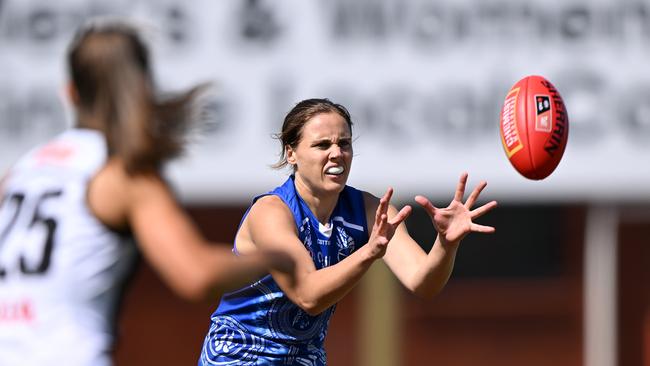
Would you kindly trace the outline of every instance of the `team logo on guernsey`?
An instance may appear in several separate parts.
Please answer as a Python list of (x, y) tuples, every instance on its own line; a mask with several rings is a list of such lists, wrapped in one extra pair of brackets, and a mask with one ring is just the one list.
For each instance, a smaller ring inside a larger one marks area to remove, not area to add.
[(337, 246), (338, 244), (337, 260), (340, 261), (347, 257), (354, 251), (355, 247), (355, 243), (354, 238), (347, 233), (344, 228), (339, 226), (335, 229), (337, 229)]
[(264, 339), (251, 334), (235, 319), (229, 316), (219, 316), (213, 319), (213, 323), (206, 338), (201, 359), (203, 365), (256, 365), (257, 355), (265, 346)]

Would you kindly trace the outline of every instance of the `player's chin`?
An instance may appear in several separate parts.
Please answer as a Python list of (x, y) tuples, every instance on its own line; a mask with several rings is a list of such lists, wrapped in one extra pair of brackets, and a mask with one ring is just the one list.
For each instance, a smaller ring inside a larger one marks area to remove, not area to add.
[(325, 183), (328, 188), (332, 190), (337, 190), (340, 192), (344, 187), (347, 181), (347, 174), (334, 175), (330, 174), (326, 174), (325, 177)]

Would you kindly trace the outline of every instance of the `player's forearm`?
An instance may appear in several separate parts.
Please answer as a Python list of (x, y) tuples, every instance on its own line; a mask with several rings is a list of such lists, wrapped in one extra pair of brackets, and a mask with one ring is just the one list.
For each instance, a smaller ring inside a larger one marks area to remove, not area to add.
[(208, 269), (208, 286), (212, 291), (227, 292), (235, 290), (247, 285), (269, 273), (269, 265), (270, 261), (261, 254), (254, 254), (243, 256), (237, 256), (228, 250), (228, 253), (218, 253), (211, 259), (211, 263), (205, 267)]
[(420, 265), (413, 275), (410, 288), (413, 293), (420, 297), (426, 298), (430, 298), (436, 295), (444, 288), (450, 277), (453, 269), (458, 246), (457, 244), (442, 244), (438, 237), (431, 250), (424, 261)]
[(366, 245), (351, 255), (335, 265), (312, 272), (305, 276), (296, 287), (296, 296), (298, 298), (293, 301), (310, 315), (316, 315), (337, 303), (357, 284), (377, 258), (370, 257)]
[(163, 269), (161, 273), (173, 290), (179, 295), (188, 300), (195, 301), (201, 300), (216, 296), (222, 293), (232, 291), (248, 284), (259, 278), (268, 272), (265, 259), (260, 256), (238, 257), (231, 252), (227, 247), (208, 243), (198, 244), (191, 244), (187, 243), (185, 247), (193, 247), (189, 250), (177, 252), (170, 265), (159, 266)]

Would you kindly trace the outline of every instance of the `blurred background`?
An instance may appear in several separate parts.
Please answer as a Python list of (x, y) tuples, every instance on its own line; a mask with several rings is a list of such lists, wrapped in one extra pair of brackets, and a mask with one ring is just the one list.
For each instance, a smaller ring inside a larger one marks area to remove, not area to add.
[[(650, 365), (650, 69), (650, 1), (627, 0), (301, 0), (132, 0), (92, 1), (0, 0), (0, 173), (29, 148), (73, 124), (64, 96), (66, 47), (78, 25), (95, 16), (123, 16), (138, 22), (151, 46), (157, 81), (162, 91), (179, 90), (204, 80), (216, 83), (204, 125), (194, 136), (189, 154), (169, 166), (166, 173), (188, 210), (209, 239), (230, 242), (252, 196), (277, 186), (288, 173), (271, 169), (281, 148), (270, 136), (280, 129), (284, 114), (299, 100), (325, 96), (348, 107), (352, 115), (355, 157), (349, 184), (380, 196), (389, 185), (396, 189), (395, 205), (414, 204), (413, 195), (424, 194), (441, 207), (451, 200), (459, 174), (468, 170), (472, 187), (483, 179), (489, 182), (482, 199), (499, 201), (500, 207), (478, 221), (498, 228), (492, 236), (469, 236), (462, 242), (453, 276), (443, 293), (432, 300), (419, 300), (405, 291), (382, 265), (376, 264), (360, 285), (340, 303), (330, 327), (327, 345), (330, 365), (560, 365), (615, 366)], [(177, 299), (145, 263), (141, 263), (127, 292), (118, 328), (117, 365), (194, 365), (217, 301), (194, 304)], [(557, 170), (544, 181), (529, 181), (518, 174), (507, 160), (498, 135), (499, 112), (506, 93), (518, 79), (531, 74), (543, 75), (557, 87), (565, 100), (570, 120), (569, 144)], [(418, 208), (408, 220), (409, 232), (428, 250), (436, 235), (426, 214)]]

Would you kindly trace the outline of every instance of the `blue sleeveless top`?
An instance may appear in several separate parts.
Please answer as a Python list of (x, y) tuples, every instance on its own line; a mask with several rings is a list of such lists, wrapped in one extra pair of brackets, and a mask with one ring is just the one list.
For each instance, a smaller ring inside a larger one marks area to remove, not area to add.
[[(326, 354), (323, 346), (329, 320), (335, 309), (336, 304), (315, 317), (310, 315), (290, 301), (270, 275), (266, 275), (255, 283), (236, 291), (224, 295), (217, 309), (211, 316), (211, 325), (203, 345), (199, 362), (199, 366), (216, 365), (300, 365), (311, 366), (326, 365)], [(329, 223), (332, 230), (329, 236), (319, 231), (319, 223), (307, 205), (296, 191), (293, 175), (281, 186), (266, 194), (255, 197), (253, 202), (266, 195), (277, 195), (292, 211), (300, 239), (311, 255), (316, 268), (320, 269), (338, 263), (368, 241), (367, 223), (362, 192), (347, 185), (342, 191)]]

